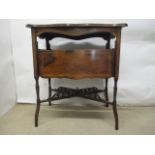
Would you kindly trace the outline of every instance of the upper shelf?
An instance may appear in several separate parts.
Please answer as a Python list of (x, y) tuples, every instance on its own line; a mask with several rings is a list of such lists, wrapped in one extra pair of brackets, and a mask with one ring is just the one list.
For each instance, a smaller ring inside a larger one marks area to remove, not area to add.
[(87, 27), (91, 28), (96, 27), (100, 27), (104, 28), (102, 27), (109, 28), (115, 28), (119, 27), (120, 28), (126, 27), (129, 25), (125, 23), (113, 24), (93, 24), (87, 23), (89, 24), (48, 24), (44, 25), (36, 24), (27, 24), (26, 27), (33, 28), (50, 28), (48, 27), (54, 28), (59, 27), (63, 28), (70, 27)]

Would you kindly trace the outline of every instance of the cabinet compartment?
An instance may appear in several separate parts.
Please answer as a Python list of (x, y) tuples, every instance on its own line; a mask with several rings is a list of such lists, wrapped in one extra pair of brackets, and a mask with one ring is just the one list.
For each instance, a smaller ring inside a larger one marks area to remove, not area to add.
[(69, 78), (73, 79), (92, 78), (105, 78), (112, 77), (113, 75), (113, 71), (114, 49), (78, 49), (76, 50), (52, 50), (54, 51), (48, 50), (38, 50), (38, 71), (40, 76), (44, 78), (50, 78), (48, 77), (59, 78)]

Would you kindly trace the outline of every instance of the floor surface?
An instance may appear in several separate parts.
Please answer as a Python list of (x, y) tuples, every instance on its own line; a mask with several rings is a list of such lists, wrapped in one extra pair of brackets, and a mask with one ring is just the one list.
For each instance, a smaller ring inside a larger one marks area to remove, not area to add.
[(138, 135), (140, 134), (145, 135), (151, 134), (149, 135), (155, 134), (155, 107), (118, 107), (119, 116), (120, 124), (120, 129), (117, 131), (115, 131), (114, 126), (114, 119), (111, 107), (107, 108), (101, 105), (96, 106), (94, 105), (90, 105), (86, 104), (82, 106), (76, 105), (67, 104), (59, 105), (53, 105), (50, 107), (47, 105), (42, 105), (41, 108), (39, 120), (39, 127), (35, 128), (34, 125), (34, 117), (35, 105), (29, 104), (17, 104), (14, 108), (2, 117), (0, 119), (0, 134), (3, 135), (114, 135), (120, 134), (127, 135)]

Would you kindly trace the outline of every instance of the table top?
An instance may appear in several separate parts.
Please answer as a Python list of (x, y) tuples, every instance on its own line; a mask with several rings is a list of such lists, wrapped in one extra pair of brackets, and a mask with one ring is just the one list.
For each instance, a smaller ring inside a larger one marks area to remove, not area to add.
[(54, 28), (61, 27), (59, 28), (63, 27), (62, 28), (66, 27), (70, 28), (70, 27), (74, 28), (75, 27), (80, 27), (78, 28), (84, 27), (88, 28), (99, 27), (114, 28), (118, 28), (116, 27), (121, 28), (126, 27), (129, 25), (125, 23), (111, 24), (104, 24), (100, 23), (96, 24), (89, 23), (81, 24), (75, 24), (69, 23), (67, 24), (27, 24), (26, 27), (33, 28), (50, 28), (48, 27)]

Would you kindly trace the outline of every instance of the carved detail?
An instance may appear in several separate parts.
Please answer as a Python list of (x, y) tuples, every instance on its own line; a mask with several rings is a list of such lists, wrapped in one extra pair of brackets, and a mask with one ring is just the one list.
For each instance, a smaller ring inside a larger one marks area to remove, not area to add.
[(104, 103), (109, 104), (113, 104), (111, 103), (105, 99), (104, 99), (98, 94), (101, 93), (105, 93), (105, 90), (102, 90), (95, 87), (87, 88), (80, 89), (78, 88), (74, 89), (72, 88), (60, 87), (57, 89), (50, 89), (54, 92), (55, 92), (52, 96), (45, 100), (41, 100), (41, 102), (44, 102), (57, 100), (69, 98), (75, 97), (79, 97), (89, 99), (95, 101)]

